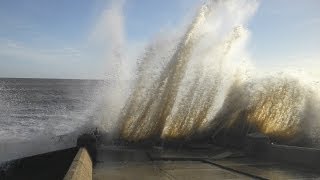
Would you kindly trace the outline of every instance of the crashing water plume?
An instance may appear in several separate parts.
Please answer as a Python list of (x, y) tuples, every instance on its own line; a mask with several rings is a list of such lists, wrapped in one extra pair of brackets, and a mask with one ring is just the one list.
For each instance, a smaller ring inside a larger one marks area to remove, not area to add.
[(318, 91), (301, 76), (294, 76), (282, 73), (271, 76), (264, 75), (252, 67), (246, 51), (246, 44), (250, 34), (246, 27), (248, 21), (258, 7), (256, 1), (243, 0), (239, 1), (233, 0), (223, 1), (217, 0), (208, 2), (202, 6), (193, 21), (186, 29), (185, 33), (180, 36), (178, 41), (172, 40), (159, 40), (150, 44), (138, 65), (138, 69), (131, 93), (119, 117), (119, 137), (129, 141), (140, 141), (152, 138), (170, 140), (189, 140), (195, 138), (210, 136), (214, 137), (222, 133), (232, 132), (237, 138), (242, 137), (251, 132), (259, 132), (267, 135), (277, 141), (288, 142), (311, 140), (313, 144), (317, 143), (320, 125), (319, 104), (320, 100)]
[(256, 126), (258, 130), (268, 135), (273, 136), (279, 137), (284, 136), (291, 136), (298, 132), (299, 128), (300, 110), (303, 106), (305, 97), (304, 89), (300, 87), (299, 83), (295, 80), (287, 79), (283, 79), (283, 82), (265, 82), (263, 81), (259, 83), (261, 90), (255, 91), (251, 100), (252, 104), (248, 109), (248, 113), (247, 117), (248, 121)]
[[(244, 41), (247, 34), (242, 25), (251, 14), (243, 13), (237, 13), (241, 16), (238, 20), (231, 20), (229, 25), (220, 23), (232, 19), (231, 14), (243, 8), (249, 11), (251, 5), (233, 2), (211, 1), (201, 7), (198, 14), (182, 38), (180, 42), (161, 71), (160, 75), (153, 81), (148, 84), (142, 80), (148, 78), (148, 70), (140, 71), (136, 85), (124, 109), (120, 119), (121, 125), (120, 135), (125, 139), (132, 140), (140, 140), (156, 136), (167, 139), (173, 138), (174, 139), (186, 138), (194, 134), (198, 129), (205, 129), (206, 125), (213, 117), (212, 115), (216, 105), (221, 101), (221, 95), (229, 83), (227, 78), (232, 78), (232, 74), (233, 68), (228, 67), (228, 63), (232, 58), (232, 50), (239, 45), (239, 41)], [(152, 55), (157, 52), (155, 48), (150, 48), (146, 54), (141, 68), (147, 63), (153, 60)], [(224, 9), (228, 14), (227, 16), (222, 16), (216, 13)]]
[[(185, 71), (188, 58), (189, 58), (191, 49), (195, 39), (194, 35), (196, 30), (203, 21), (205, 17), (208, 10), (208, 6), (203, 6), (198, 16), (195, 20), (191, 25), (188, 31), (183, 39), (179, 45), (178, 49), (173, 55), (171, 59), (163, 71), (163, 72), (159, 78), (158, 82), (155, 86), (155, 92), (152, 93), (144, 107), (139, 107), (143, 110), (136, 115), (136, 119), (130, 113), (129, 115), (133, 117), (124, 116), (125, 120), (123, 127), (122, 136), (127, 139), (129, 138), (138, 139), (154, 135), (152, 133), (158, 134), (160, 132), (156, 132), (163, 128), (166, 118), (173, 105), (174, 101), (174, 97), (177, 93), (177, 89), (180, 82)], [(158, 105), (153, 111), (149, 108), (156, 104)], [(149, 125), (149, 127), (141, 127), (137, 124)], [(152, 123), (148, 123), (151, 119)], [(154, 120), (155, 117), (158, 120)], [(156, 115), (157, 117), (153, 116)]]
[(277, 76), (266, 77), (253, 79), (248, 80), (239, 84), (235, 84), (231, 87), (222, 107), (215, 117), (213, 127), (216, 131), (221, 130), (227, 132), (234, 131), (239, 136), (251, 132), (260, 132), (267, 135), (275, 141), (288, 144), (293, 144), (319, 146), (318, 140), (320, 123), (319, 120), (320, 116), (318, 112), (319, 108), (318, 104), (320, 99), (317, 91), (315, 91), (307, 84), (300, 79), (288, 75), (276, 74)]

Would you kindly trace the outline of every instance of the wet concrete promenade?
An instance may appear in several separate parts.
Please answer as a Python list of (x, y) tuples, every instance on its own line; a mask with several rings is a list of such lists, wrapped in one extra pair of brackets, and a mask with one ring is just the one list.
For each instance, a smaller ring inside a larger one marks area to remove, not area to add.
[(93, 179), (99, 180), (106, 179), (173, 179), (316, 179), (320, 178), (320, 173), (309, 169), (276, 162), (265, 161), (249, 158), (239, 151), (229, 150), (214, 146), (203, 148), (174, 150), (170, 149), (155, 148), (149, 149), (123, 147), (105, 146), (98, 149), (98, 161), (93, 170)]

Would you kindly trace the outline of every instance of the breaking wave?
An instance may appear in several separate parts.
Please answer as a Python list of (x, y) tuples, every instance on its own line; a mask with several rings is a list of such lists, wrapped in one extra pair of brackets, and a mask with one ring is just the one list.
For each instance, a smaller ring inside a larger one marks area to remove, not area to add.
[(261, 132), (277, 140), (290, 140), (302, 137), (310, 137), (316, 142), (319, 128), (319, 94), (312, 82), (308, 82), (301, 77), (287, 73), (275, 73), (271, 75), (264, 75), (252, 66), (246, 48), (250, 33), (247, 26), (249, 20), (256, 10), (258, 5), (257, 1), (237, 0), (225, 0), (207, 1), (199, 10), (192, 23), (186, 28), (185, 33), (172, 38), (162, 39), (150, 43), (142, 57), (138, 62), (138, 69), (131, 93), (124, 106), (119, 116), (119, 136), (130, 141), (137, 141), (154, 138), (181, 140), (186, 140), (205, 135), (213, 136), (222, 131), (249, 132)]

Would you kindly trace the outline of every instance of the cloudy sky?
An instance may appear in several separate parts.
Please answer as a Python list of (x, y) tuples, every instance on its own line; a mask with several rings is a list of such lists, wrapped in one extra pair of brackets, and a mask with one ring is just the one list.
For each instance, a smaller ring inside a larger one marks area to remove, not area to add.
[[(133, 55), (141, 49), (146, 43), (160, 32), (174, 27), (187, 19), (194, 14), (195, 7), (201, 3), (199, 0), (130, 0), (123, 1), (93, 0), (79, 0), (75, 1), (57, 0), (33, 0), (25, 1), (11, 0), (9, 1), (0, 1), (0, 77), (63, 78), (73, 78), (100, 79), (105, 77), (111, 62), (109, 60), (112, 49), (123, 48)], [(259, 3), (259, 7), (255, 15), (251, 20), (249, 26), (251, 33), (251, 38), (248, 49), (256, 66), (264, 70), (290, 68), (304, 71), (315, 77), (320, 77), (320, 1), (316, 0), (264, 0)]]

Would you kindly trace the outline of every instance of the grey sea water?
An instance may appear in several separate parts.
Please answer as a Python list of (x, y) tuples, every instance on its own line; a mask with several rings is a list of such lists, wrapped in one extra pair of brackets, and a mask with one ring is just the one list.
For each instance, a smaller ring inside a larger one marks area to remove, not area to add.
[(96, 90), (103, 82), (99, 80), (72, 80), (50, 79), (0, 79), (0, 142), (5, 142), (9, 140), (28, 140), (38, 136), (49, 135), (62, 135), (71, 131), (76, 127), (81, 125), (90, 118), (90, 114), (86, 114), (88, 107), (93, 103)]

